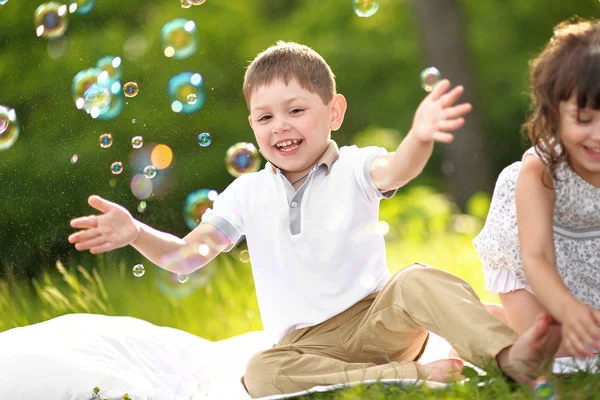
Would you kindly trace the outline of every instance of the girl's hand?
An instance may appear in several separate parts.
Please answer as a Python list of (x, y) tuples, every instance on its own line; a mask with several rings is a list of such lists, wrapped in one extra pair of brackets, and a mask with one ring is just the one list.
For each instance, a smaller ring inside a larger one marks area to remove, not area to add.
[(561, 319), (562, 327), (562, 336), (564, 345), (574, 357), (582, 358), (590, 356), (594, 356), (595, 353), (600, 351), (600, 311), (581, 303), (576, 303), (576, 305), (572, 306), (565, 310), (564, 314)]
[(442, 80), (436, 85), (432, 91), (420, 104), (415, 113), (412, 127), (410, 133), (418, 140), (422, 142), (436, 142), (449, 143), (453, 141), (454, 137), (450, 132), (454, 131), (462, 127), (465, 122), (463, 116), (472, 110), (472, 106), (468, 102), (453, 106), (465, 90), (463, 86), (458, 86), (449, 91), (451, 85), (448, 80)]
[(115, 203), (106, 200), (98, 196), (94, 195), (89, 197), (88, 202), (92, 207), (102, 212), (104, 214), (86, 216), (71, 220), (70, 225), (74, 228), (81, 228), (82, 230), (70, 235), (68, 239), (70, 243), (74, 243), (77, 250), (85, 250), (89, 249), (91, 254), (101, 253), (129, 245), (139, 237), (140, 229), (138, 225), (129, 212), (123, 207)]

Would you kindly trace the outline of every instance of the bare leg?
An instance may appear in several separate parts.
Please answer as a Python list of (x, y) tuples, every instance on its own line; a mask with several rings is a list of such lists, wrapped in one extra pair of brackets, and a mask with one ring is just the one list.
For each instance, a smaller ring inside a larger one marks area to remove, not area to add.
[(515, 344), (502, 350), (496, 357), (497, 363), (502, 371), (516, 381), (520, 383), (532, 383), (533, 380), (546, 372), (551, 367), (556, 351), (560, 344), (561, 339), (560, 334), (560, 325), (548, 313), (542, 313), (537, 318), (534, 324), (518, 338)]
[[(520, 336), (528, 329), (533, 326), (538, 316), (542, 313), (548, 313), (547, 309), (545, 308), (533, 294), (524, 289), (521, 289), (507, 293), (499, 294), (509, 326)], [(556, 357), (567, 357), (571, 356), (562, 344), (557, 352)]]

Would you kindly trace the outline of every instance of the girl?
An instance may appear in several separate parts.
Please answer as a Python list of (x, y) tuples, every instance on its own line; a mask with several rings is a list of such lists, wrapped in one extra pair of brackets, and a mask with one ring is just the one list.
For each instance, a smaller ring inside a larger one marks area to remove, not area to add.
[(563, 338), (557, 356), (589, 357), (600, 349), (600, 62), (600, 20), (559, 23), (547, 47), (531, 62), (532, 114), (524, 126), (534, 146), (525, 152), (522, 161), (516, 162), (503, 170), (497, 181), (485, 226), (473, 243), (482, 261), (487, 289), (498, 294), (503, 305), (509, 325), (520, 335), (533, 324), (538, 314), (546, 310), (561, 322)]

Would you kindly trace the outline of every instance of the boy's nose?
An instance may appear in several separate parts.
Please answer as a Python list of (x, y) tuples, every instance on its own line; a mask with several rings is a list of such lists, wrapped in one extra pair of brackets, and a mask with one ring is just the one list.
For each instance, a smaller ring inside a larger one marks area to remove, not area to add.
[(290, 125), (285, 121), (278, 121), (277, 123), (273, 124), (272, 132), (273, 134), (277, 134), (289, 131), (290, 129)]

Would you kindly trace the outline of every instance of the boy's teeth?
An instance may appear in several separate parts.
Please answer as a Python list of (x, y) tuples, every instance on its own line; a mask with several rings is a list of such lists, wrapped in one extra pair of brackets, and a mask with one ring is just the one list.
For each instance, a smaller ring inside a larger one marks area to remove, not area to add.
[(287, 146), (294, 144), (296, 144), (301, 140), (287, 140), (289, 141), (277, 143), (277, 147), (281, 148)]

